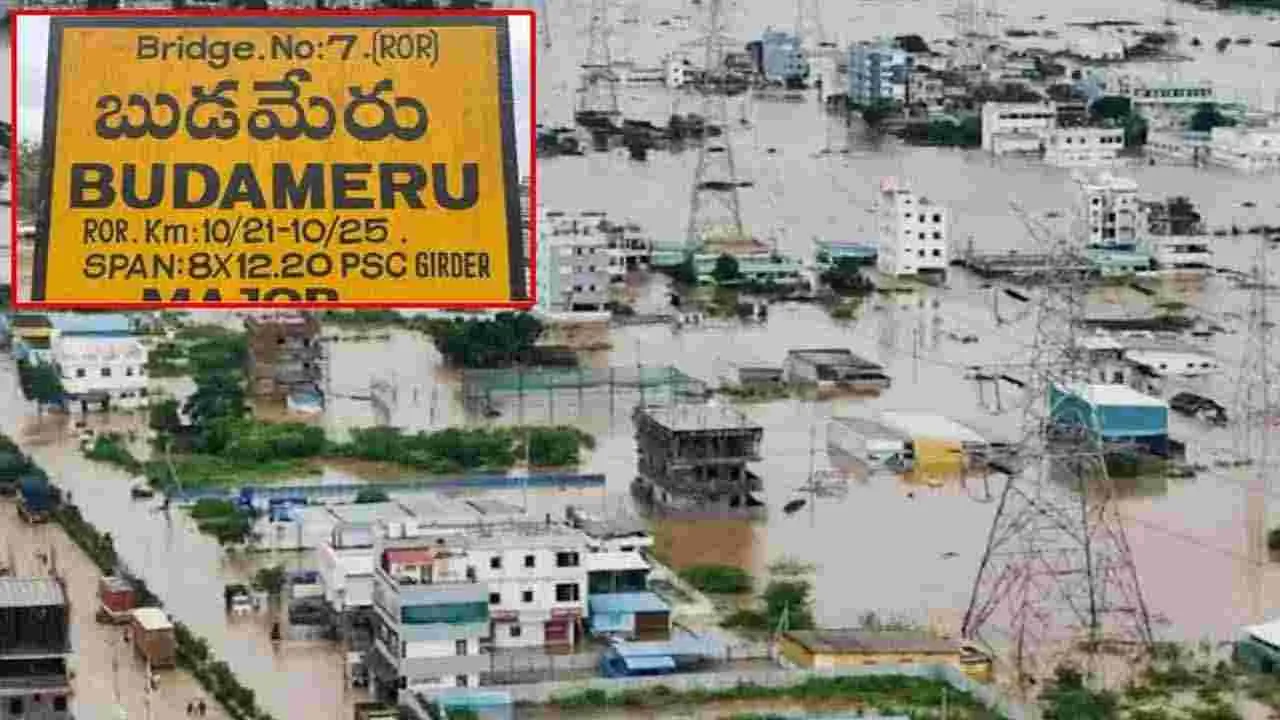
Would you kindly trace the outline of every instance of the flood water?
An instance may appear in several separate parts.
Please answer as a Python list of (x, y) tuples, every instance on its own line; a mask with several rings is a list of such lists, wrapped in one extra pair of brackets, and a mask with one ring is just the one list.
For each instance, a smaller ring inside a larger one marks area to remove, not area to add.
[[(780, 511), (808, 476), (811, 428), (817, 427), (816, 465), (826, 467), (824, 422), (833, 415), (882, 409), (927, 410), (946, 414), (998, 439), (1018, 439), (1019, 396), (1007, 393), (998, 414), (965, 376), (966, 365), (1024, 360), (1034, 320), (1025, 316), (997, 325), (989, 290), (957, 272), (947, 288), (867, 301), (853, 321), (832, 321), (819, 307), (777, 305), (764, 325), (694, 328), (632, 327), (613, 330), (611, 350), (587, 357), (592, 366), (670, 365), (710, 381), (731, 361), (780, 362), (789, 347), (842, 346), (887, 365), (895, 386), (878, 398), (807, 403), (792, 399), (742, 409), (765, 429), (763, 475), (769, 518), (756, 525), (723, 521), (667, 522), (655, 527), (659, 548), (674, 564), (734, 563), (759, 573), (773, 560), (790, 556), (816, 565), (817, 621), (826, 626), (850, 625), (866, 610), (917, 616), (964, 610), (995, 506), (985, 500), (1000, 489), (974, 479), (932, 487), (882, 477), (856, 483), (843, 499), (820, 499), (790, 517)], [(809, 258), (811, 238), (868, 238), (874, 194), (882, 176), (898, 175), (953, 212), (953, 236), (982, 250), (1032, 247), (1026, 231), (1008, 207), (1012, 199), (1034, 212), (1065, 209), (1074, 199), (1070, 173), (1021, 161), (994, 161), (977, 153), (903, 147), (869, 138), (822, 114), (816, 104), (755, 104), (753, 125), (731, 137), (741, 172), (757, 184), (743, 193), (745, 223), (784, 252)], [(0, 367), (0, 430), (22, 441), (97, 526), (112, 533), (122, 555), (179, 618), (206, 637), (276, 717), (347, 718), (356, 695), (345, 690), (338, 652), (322, 644), (288, 643), (278, 656), (270, 651), (266, 616), (227, 623), (220, 588), (252, 571), (251, 563), (228, 558), (181, 513), (170, 518), (128, 498), (129, 479), (117, 469), (81, 459), (64, 418), (37, 419), (33, 408), (21, 400), (11, 364)], [(1250, 618), (1246, 599), (1251, 587), (1244, 520), (1246, 471), (1214, 471), (1189, 480), (1169, 480), (1121, 502), (1145, 593), (1165, 637), (1227, 639)], [(414, 430), (464, 421), (455, 386), (427, 339), (395, 331), (386, 340), (330, 343), (332, 408), (321, 421), (337, 436), (348, 428), (386, 422)], [(695, 155), (655, 153), (642, 165), (615, 153), (545, 160), (540, 165), (539, 193), (548, 209), (602, 211), (641, 223), (658, 241), (682, 240)], [(1280, 22), (1172, 6), (1181, 33), (1200, 36), (1208, 48), (1185, 48), (1196, 60), (1176, 67), (1184, 78), (1214, 80), (1222, 90), (1268, 106), (1278, 87), (1274, 71)], [(570, 497), (530, 492), (531, 512), (556, 512), (569, 501), (609, 511), (628, 506), (636, 454), (629, 414), (635, 395), (617, 397), (611, 414), (607, 392), (557, 394), (552, 413), (546, 395), (525, 399), (523, 421), (575, 422), (600, 436), (586, 470), (607, 473), (607, 489), (575, 491)], [(1185, 168), (1137, 166), (1129, 171), (1149, 195), (1188, 194), (1214, 225), (1277, 223), (1275, 180)], [(568, 121), (578, 65), (585, 51), (588, 2), (550, 3), (551, 48), (540, 53), (539, 113), (548, 124)], [(883, 35), (946, 36), (947, 0), (914, 3), (874, 2), (825, 3), (825, 26), (843, 42)], [(644, 22), (614, 24), (614, 54), (643, 66), (657, 66), (665, 53), (694, 37), (655, 26), (658, 18), (699, 13), (696, 3), (664, 0), (621, 8)], [(1135, 19), (1154, 25), (1165, 18), (1166, 3), (1150, 0), (1124, 4), (1034, 1), (1006, 5), (1005, 27), (1055, 27), (1068, 20)], [(1182, 299), (1239, 331), (1247, 296), (1218, 277), (1201, 282), (1165, 283), (1157, 300)], [(1188, 460), (1208, 462), (1230, 451), (1236, 429), (1214, 429), (1174, 416), (1171, 434), (1188, 445)], [(790, 3), (734, 2), (731, 31), (744, 42), (771, 24), (784, 27), (793, 21)], [(671, 111), (698, 111), (688, 96), (678, 101), (660, 90), (627, 88), (622, 92), (624, 114), (664, 123)], [(1211, 346), (1226, 368), (1210, 393), (1230, 405), (1241, 351), (1240, 334), (1217, 337)], [(1218, 264), (1247, 270), (1257, 239), (1224, 237), (1217, 242)], [(1154, 299), (1113, 287), (1091, 294), (1094, 306), (1143, 307)], [(1280, 610), (1280, 572), (1265, 572), (1265, 614)], [(359, 398), (380, 382), (397, 389), (381, 408)], [(1253, 34), (1255, 42), (1218, 55), (1212, 41)], [(506, 401), (501, 422), (518, 421), (518, 403)], [(981, 342), (961, 345), (947, 333), (978, 335)], [(345, 480), (356, 471), (334, 468), (325, 477)], [(826, 145), (850, 153), (813, 158)], [(306, 555), (287, 558), (297, 568), (312, 564)], [(1168, 72), (1162, 65), (1135, 69), (1148, 75)]]

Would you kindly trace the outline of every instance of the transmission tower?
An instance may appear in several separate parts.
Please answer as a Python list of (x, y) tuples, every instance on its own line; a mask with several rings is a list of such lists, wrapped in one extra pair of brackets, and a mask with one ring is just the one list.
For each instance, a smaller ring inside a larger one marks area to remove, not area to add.
[(704, 74), (696, 89), (702, 94), (701, 113), (708, 128), (717, 127), (721, 129), (720, 144), (704, 141), (699, 146), (691, 194), (688, 237), (691, 248), (696, 248), (710, 236), (730, 234), (735, 242), (745, 239), (738, 189), (739, 185), (730, 132), (727, 86), (726, 48), (731, 39), (726, 35), (722, 0), (706, 0), (707, 22), (703, 39), (704, 55)]
[(605, 114), (611, 117), (619, 115), (618, 79), (614, 71), (610, 47), (609, 0), (591, 0), (591, 16), (589, 24), (588, 51), (583, 66), (582, 85), (579, 96), (578, 111)]
[[(1048, 261), (1039, 278), (1037, 325), (1029, 362), (1023, 423), (1024, 437), (1014, 456), (1014, 470), (1002, 489), (963, 625), (965, 638), (989, 640), (991, 626), (1004, 625), (1016, 682), (1023, 692), (1052, 669), (1051, 664), (1065, 655), (1075, 660), (1082, 649), (1087, 670), (1093, 673), (1101, 644), (1124, 639), (1146, 648), (1152, 641), (1150, 621), (1106, 466), (1096, 413), (1063, 401), (1064, 394), (1052, 392), (1088, 381), (1090, 361), (1076, 331), (1085, 310), (1082, 283), (1069, 275), (1079, 256), (1068, 242), (1052, 238), (1050, 232), (1014, 205), (1030, 232), (1044, 245)], [(1069, 421), (1073, 431), (1054, 421)]]
[(821, 0), (796, 0), (796, 16), (794, 32), (801, 47), (813, 49), (822, 47), (826, 39), (822, 22)]
[(1266, 609), (1263, 579), (1269, 559), (1267, 544), (1267, 498), (1272, 489), (1268, 477), (1276, 468), (1275, 448), (1269, 437), (1279, 427), (1280, 415), (1275, 384), (1280, 377), (1273, 366), (1279, 357), (1272, 346), (1274, 339), (1268, 304), (1275, 290), (1268, 264), (1267, 241), (1260, 236), (1253, 266), (1246, 332), (1246, 345), (1241, 361), (1233, 410), (1238, 428), (1232, 433), (1237, 457), (1253, 461), (1246, 496), (1246, 526), (1250, 572), (1249, 622), (1262, 623)]

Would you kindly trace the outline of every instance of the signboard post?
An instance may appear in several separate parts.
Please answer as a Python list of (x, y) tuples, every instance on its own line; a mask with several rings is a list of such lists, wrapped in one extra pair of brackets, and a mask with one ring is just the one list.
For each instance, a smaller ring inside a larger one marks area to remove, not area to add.
[(42, 231), (37, 239), (30, 300), (37, 304), (70, 306), (255, 305), (288, 301), (332, 306), (529, 307), (525, 240), (521, 220), (508, 19), (505, 15), (294, 15), (282, 16), (51, 17), (45, 117)]

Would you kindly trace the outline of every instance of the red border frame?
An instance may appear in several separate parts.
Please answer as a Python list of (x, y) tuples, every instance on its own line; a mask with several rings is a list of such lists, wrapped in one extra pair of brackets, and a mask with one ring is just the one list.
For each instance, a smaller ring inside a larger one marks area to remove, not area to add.
[[(11, 234), (10, 281), (10, 304), (14, 310), (41, 310), (112, 309), (156, 311), (175, 308), (194, 309), (391, 309), (398, 308), (452, 310), (530, 310), (537, 304), (537, 211), (538, 203), (537, 114), (537, 19), (534, 9), (400, 10), (284, 10), (262, 11), (155, 10), (88, 11), (78, 9), (9, 10), (10, 38), (11, 153), (10, 164), (11, 209), (9, 221)], [(18, 209), (21, 189), (18, 172), (19, 125), (18, 120), (18, 20), (24, 16), (135, 17), (209, 17), (221, 15), (236, 17), (323, 16), (350, 16), (393, 15), (397, 16), (528, 17), (530, 38), (529, 93), (529, 237), (527, 263), (529, 267), (527, 299), (502, 303), (468, 302), (436, 302), (356, 301), (322, 302), (288, 301), (257, 303), (239, 301), (207, 302), (34, 302), (21, 299), (22, 289), (19, 276), (21, 239), (18, 234)]]

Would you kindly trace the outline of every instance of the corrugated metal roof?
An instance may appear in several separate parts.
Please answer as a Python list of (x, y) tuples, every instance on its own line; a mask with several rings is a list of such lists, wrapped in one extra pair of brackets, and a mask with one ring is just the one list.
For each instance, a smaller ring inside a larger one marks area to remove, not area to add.
[(66, 597), (62, 587), (54, 578), (44, 577), (8, 577), (0, 579), (0, 607), (8, 608), (27, 607), (58, 606), (66, 604)]
[(669, 611), (669, 607), (662, 599), (652, 592), (635, 592), (633, 593), (610, 593), (593, 595), (589, 596), (589, 605), (591, 613), (640, 613)]
[(1169, 407), (1165, 401), (1138, 391), (1126, 385), (1116, 384), (1095, 384), (1083, 385), (1077, 384), (1069, 387), (1069, 392), (1092, 405), (1099, 406), (1157, 407), (1164, 408)]
[(910, 631), (873, 631), (858, 629), (828, 629), (822, 630), (791, 631), (786, 635), (810, 651), (818, 653), (960, 653), (959, 643), (924, 632)]
[(128, 316), (117, 314), (95, 314), (61, 313), (48, 316), (50, 323), (53, 328), (64, 334), (76, 335), (89, 334), (118, 334), (131, 332), (132, 328)]
[(410, 565), (429, 564), (433, 562), (435, 555), (433, 550), (420, 548), (416, 549), (408, 548), (403, 549), (391, 549), (385, 551), (385, 558), (388, 564), (403, 565)]
[(926, 438), (940, 440), (950, 440), (964, 443), (985, 444), (986, 440), (971, 429), (942, 415), (926, 413), (888, 411), (881, 413), (881, 419), (888, 425), (899, 429), (915, 439)]

